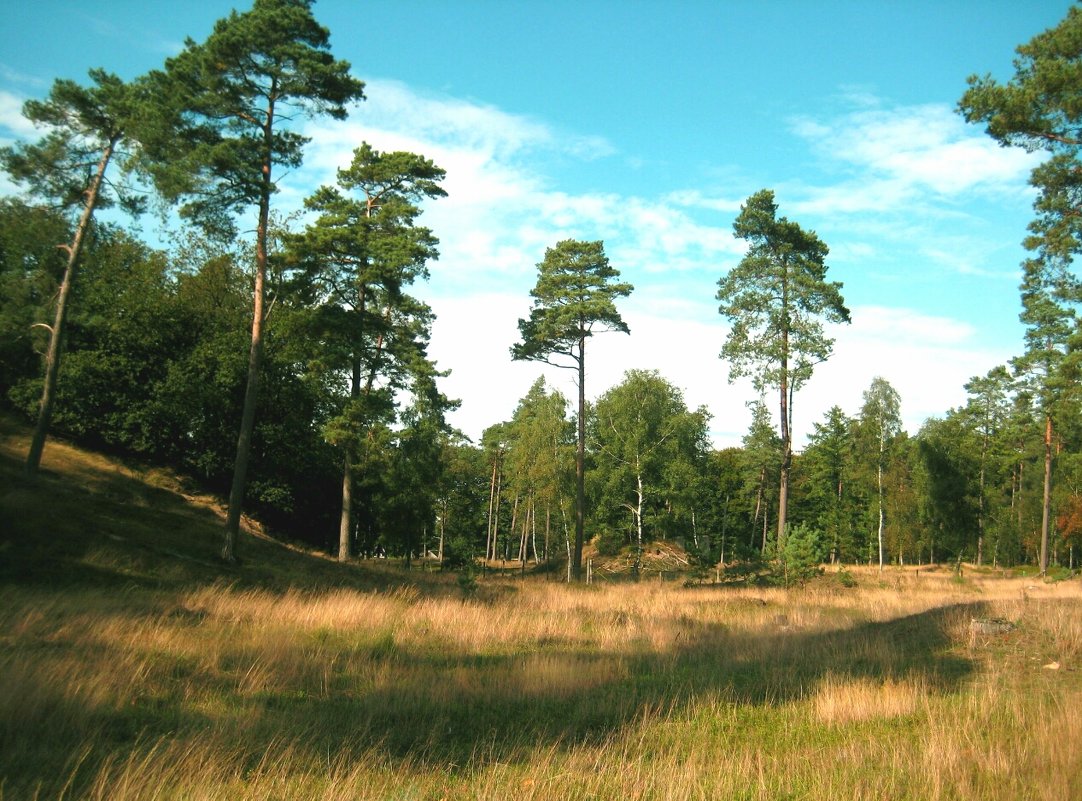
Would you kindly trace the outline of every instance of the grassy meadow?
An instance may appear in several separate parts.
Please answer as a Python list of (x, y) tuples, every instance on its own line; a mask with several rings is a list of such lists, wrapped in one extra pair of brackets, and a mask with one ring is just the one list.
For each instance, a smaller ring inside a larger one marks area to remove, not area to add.
[[(23, 435), (7, 426), (0, 441), (0, 799), (603, 799), (1065, 799), (1082, 798), (1082, 582), (1049, 582), (968, 568), (960, 579), (947, 569), (852, 570), (853, 583), (829, 572), (801, 591), (658, 581), (568, 587), (547, 577), (487, 578), (466, 598), (452, 576), (371, 565), (347, 566), (274, 543), (253, 530), (241, 541), (242, 566), (228, 569), (214, 564), (220, 511), (175, 480), (54, 443), (46, 451), (44, 478), (28, 483), (18, 471)], [(1015, 624), (1003, 634), (973, 631), (973, 618), (1002, 618)]]

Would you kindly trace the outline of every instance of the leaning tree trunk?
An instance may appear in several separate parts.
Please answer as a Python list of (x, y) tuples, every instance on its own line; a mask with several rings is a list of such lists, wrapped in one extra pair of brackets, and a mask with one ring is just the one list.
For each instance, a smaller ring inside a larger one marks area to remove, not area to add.
[(38, 471), (50, 424), (58, 378), (68, 305), (78, 263), (100, 194), (105, 174), (119, 138), (115, 137), (107, 142), (94, 174), (86, 191), (84, 206), (71, 244), (60, 246), (67, 251), (67, 261), (58, 296), (56, 311), (46, 354), (43, 388), (38, 417), (26, 462), (26, 473), (34, 476)]

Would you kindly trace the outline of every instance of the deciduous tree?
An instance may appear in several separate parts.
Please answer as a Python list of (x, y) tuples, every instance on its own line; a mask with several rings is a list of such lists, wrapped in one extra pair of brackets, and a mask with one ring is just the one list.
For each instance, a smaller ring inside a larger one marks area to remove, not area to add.
[[(573, 426), (567, 416), (567, 401), (562, 393), (547, 388), (542, 376), (519, 403), (512, 420), (506, 427), (507, 449), (505, 460), (507, 487), (525, 506), (518, 518), (521, 522), (519, 557), (525, 563), (529, 531), (536, 533), (538, 510), (543, 513), (544, 557), (548, 558), (554, 514), (558, 525), (567, 513), (565, 502), (569, 497), (571, 469), (573, 462)], [(535, 540), (533, 546), (535, 559), (540, 558)]]
[(695, 499), (695, 485), (704, 477), (708, 413), (703, 409), (688, 411), (681, 391), (654, 371), (629, 370), (622, 381), (599, 398), (593, 409), (591, 447), (595, 455), (598, 476), (611, 506), (630, 513), (636, 557), (635, 571), (640, 569), (647, 517), (651, 516), (658, 523), (681, 507), (690, 507), (687, 516), (690, 521)]
[(887, 450), (891, 440), (901, 431), (900, 408), (900, 397), (896, 390), (882, 377), (876, 376), (868, 389), (864, 393), (860, 418), (862, 426), (869, 432), (871, 440), (875, 442), (877, 489), (877, 533), (879, 568), (881, 573), (884, 566), (884, 532), (885, 514), (884, 491), (884, 472), (886, 468)]
[(984, 376), (974, 376), (964, 385), (969, 397), (964, 411), (980, 441), (980, 470), (978, 478), (978, 524), (977, 565), (983, 564), (988, 512), (988, 476), (993, 463), (994, 448), (1010, 411), (1011, 376), (1007, 368), (1001, 365), (992, 369)]

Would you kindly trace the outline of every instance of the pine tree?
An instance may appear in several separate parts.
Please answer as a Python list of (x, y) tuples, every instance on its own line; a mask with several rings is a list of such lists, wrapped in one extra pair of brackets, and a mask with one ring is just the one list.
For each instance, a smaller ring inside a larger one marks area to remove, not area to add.
[(719, 280), (719, 311), (732, 325), (720, 355), (730, 363), (730, 381), (749, 375), (759, 393), (771, 388), (778, 392), (782, 456), (780, 472), (777, 528), (779, 548), (784, 543), (792, 456), (792, 396), (811, 376), (815, 365), (828, 359), (834, 342), (824, 333), (823, 322), (849, 323), (850, 317), (841, 294), (841, 283), (826, 281), (828, 248), (816, 235), (784, 217), (779, 218), (773, 192), (765, 189), (749, 197), (733, 224), (735, 236), (748, 242), (750, 248), (739, 264)]
[(510, 348), (514, 360), (534, 360), (576, 370), (578, 391), (578, 436), (576, 460), (576, 500), (575, 545), (572, 554), (572, 574), (575, 580), (581, 579), (585, 521), (585, 359), (587, 339), (600, 331), (630, 332), (615, 306), (615, 299), (629, 295), (634, 288), (630, 283), (618, 282), (619, 271), (611, 266), (600, 241), (588, 242), (565, 240), (547, 249), (544, 260), (538, 264), (538, 280), (530, 295), (535, 299), (529, 318), (518, 320), (521, 341)]
[(167, 61), (165, 71), (154, 75), (157, 93), (172, 100), (173, 108), (187, 122), (180, 136), (157, 135), (148, 144), (148, 165), (159, 189), (168, 199), (184, 201), (180, 214), (223, 236), (234, 234), (233, 215), (252, 208), (256, 210), (254, 290), (248, 373), (221, 558), (232, 563), (236, 558), (236, 542), (244, 498), (264, 350), (265, 304), (271, 198), (277, 189), (274, 177), (276, 167), (299, 167), (306, 139), (291, 128), (303, 117), (325, 114), (339, 120), (346, 116), (348, 103), (363, 98), (363, 83), (349, 75), (349, 63), (334, 59), (329, 50), (329, 32), (312, 16), (312, 0), (255, 0), (252, 9), (220, 20), (202, 45), (188, 39), (181, 54)]
[(38, 471), (53, 411), (70, 300), (80, 259), (90, 232), (95, 211), (116, 201), (136, 212), (141, 206), (136, 196), (123, 194), (105, 180), (107, 173), (142, 116), (154, 115), (152, 96), (102, 70), (90, 71), (93, 86), (83, 87), (70, 80), (56, 80), (46, 100), (26, 102), (22, 113), (30, 121), (49, 130), (38, 143), (17, 145), (0, 149), (0, 165), (17, 182), (26, 186), (31, 194), (58, 208), (79, 210), (71, 241), (61, 246), (67, 259), (58, 293), (45, 359), (43, 387), (37, 420), (26, 462), (27, 472), (32, 475)]

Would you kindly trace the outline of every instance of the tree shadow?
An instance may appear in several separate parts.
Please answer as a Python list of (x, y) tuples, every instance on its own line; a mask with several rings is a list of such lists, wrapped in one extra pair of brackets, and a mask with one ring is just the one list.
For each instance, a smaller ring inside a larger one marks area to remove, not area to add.
[[(314, 759), (327, 754), (365, 756), (377, 750), (391, 760), (459, 766), (477, 762), (525, 760), (545, 746), (569, 747), (605, 741), (651, 714), (677, 714), (707, 700), (761, 707), (777, 707), (814, 696), (824, 681), (909, 681), (928, 693), (945, 694), (956, 690), (974, 670), (973, 663), (959, 654), (955, 636), (959, 621), (984, 614), (983, 603), (967, 603), (936, 609), (885, 622), (823, 632), (780, 629), (763, 634), (731, 631), (724, 625), (685, 623), (673, 648), (653, 649), (646, 641), (617, 651), (588, 652), (557, 641), (538, 644), (534, 650), (505, 654), (421, 650), (396, 644), (391, 636), (360, 650), (346, 642), (323, 655), (337, 665), (366, 664), (387, 680), (361, 687), (350, 670), (324, 676), (320, 688), (283, 687), (258, 693), (245, 715), (244, 728), (255, 757), (291, 732)], [(283, 653), (285, 662), (303, 657)]]
[[(67, 778), (66, 757), (94, 740), (93, 752), (84, 760), (75, 789), (104, 765), (145, 748), (159, 738), (196, 741), (209, 737), (238, 744), (254, 766), (284, 748), (315, 765), (382, 754), (387, 761), (452, 767), (532, 760), (539, 750), (605, 743), (651, 715), (681, 715), (706, 702), (770, 709), (813, 697), (825, 681), (908, 681), (928, 693), (945, 694), (958, 690), (975, 668), (959, 648), (960, 622), (986, 613), (980, 602), (942, 607), (893, 620), (825, 631), (803, 630), (776, 619), (759, 632), (679, 617), (667, 622), (677, 630), (661, 644), (633, 631), (636, 621), (617, 611), (604, 624), (629, 626), (620, 646), (602, 651), (558, 635), (501, 652), (479, 651), (434, 638), (396, 637), (392, 631), (305, 630), (281, 643), (224, 648), (212, 673), (199, 660), (162, 651), (149, 643), (133, 660), (155, 674), (139, 678), (128, 704), (89, 703), (75, 690), (48, 680), (49, 673), (24, 668), (17, 671), (21, 696), (47, 699), (32, 718), (40, 722), (3, 728), (1, 775)], [(155, 593), (141, 611), (128, 609), (119, 601), (103, 610), (102, 626), (168, 616), (168, 626), (190, 630), (195, 638), (227, 636), (207, 615), (178, 608), (170, 615), (157, 606)], [(98, 665), (122, 662), (119, 654), (83, 652), (58, 640), (41, 646)], [(47, 756), (32, 742), (49, 742)], [(583, 623), (571, 614), (568, 631)], [(65, 721), (59, 730), (49, 720)], [(22, 782), (8, 782), (13, 792)]]

